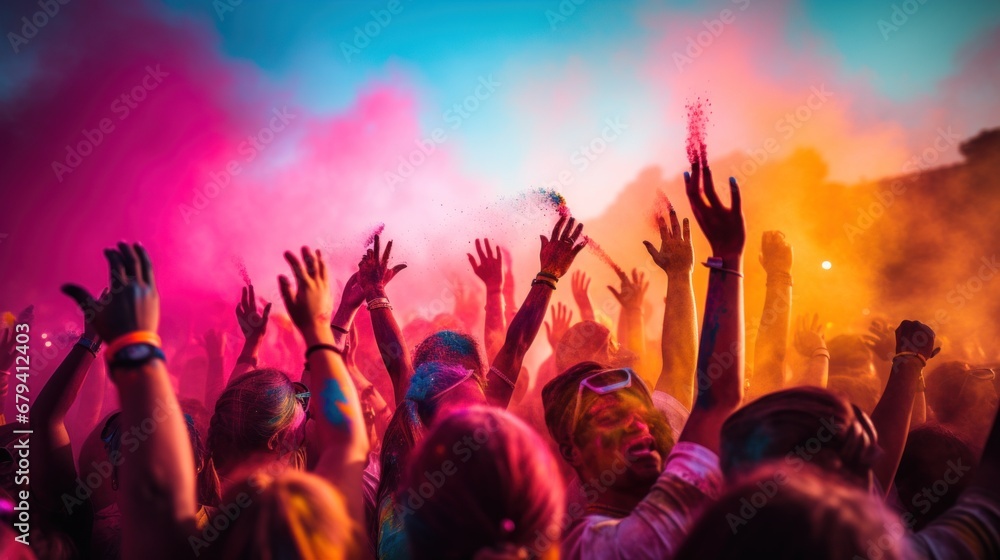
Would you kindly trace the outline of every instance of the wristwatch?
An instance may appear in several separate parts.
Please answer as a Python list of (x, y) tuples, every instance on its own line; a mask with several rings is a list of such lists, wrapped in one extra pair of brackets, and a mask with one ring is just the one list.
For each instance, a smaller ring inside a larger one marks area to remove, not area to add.
[(111, 368), (132, 368), (137, 367), (146, 363), (153, 359), (159, 359), (165, 362), (166, 360), (164, 352), (158, 347), (151, 344), (143, 343), (127, 345), (117, 352), (112, 359), (109, 364)]

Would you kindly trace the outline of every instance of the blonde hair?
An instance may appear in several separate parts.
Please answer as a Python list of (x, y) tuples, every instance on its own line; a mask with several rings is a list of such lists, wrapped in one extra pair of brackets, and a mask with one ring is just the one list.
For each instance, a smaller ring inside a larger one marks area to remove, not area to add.
[(287, 471), (276, 478), (260, 473), (228, 494), (237, 503), (246, 499), (241, 493), (248, 494), (250, 502), (227, 535), (223, 558), (270, 560), (281, 558), (297, 558), (305, 560), (355, 558), (361, 556), (361, 528), (350, 516), (343, 496), (334, 486), (321, 477), (301, 471)]

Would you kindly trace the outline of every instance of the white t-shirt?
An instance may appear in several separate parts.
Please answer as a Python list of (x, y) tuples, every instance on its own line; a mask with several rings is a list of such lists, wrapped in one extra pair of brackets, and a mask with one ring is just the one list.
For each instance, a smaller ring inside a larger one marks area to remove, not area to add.
[(689, 442), (678, 442), (667, 457), (664, 470), (648, 494), (628, 516), (620, 519), (598, 514), (586, 515), (574, 524), (564, 536), (562, 546), (563, 558), (570, 560), (587, 559), (640, 559), (663, 560), (672, 557), (684, 541), (688, 532), (704, 508), (719, 497), (724, 485), (717, 455), (703, 446)]

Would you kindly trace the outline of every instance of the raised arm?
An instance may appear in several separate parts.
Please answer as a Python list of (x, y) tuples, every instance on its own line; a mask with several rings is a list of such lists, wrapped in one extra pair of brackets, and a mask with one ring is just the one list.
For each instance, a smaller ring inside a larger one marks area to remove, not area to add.
[(596, 320), (592, 303), (589, 296), (590, 279), (584, 271), (578, 270), (572, 274), (572, 292), (574, 300), (580, 312), (581, 321), (592, 321)]
[(205, 405), (209, 410), (213, 410), (216, 402), (226, 384), (225, 376), (224, 361), (226, 341), (226, 333), (211, 327), (202, 336), (199, 343), (205, 351), (207, 359), (207, 369), (205, 383)]
[(708, 262), (710, 268), (707, 297), (697, 359), (698, 394), (690, 416), (678, 440), (697, 443), (715, 452), (719, 453), (719, 433), (725, 418), (739, 406), (743, 399), (744, 349), (743, 288), (742, 275), (745, 228), (741, 207), (740, 191), (735, 179), (730, 177), (731, 208), (724, 207), (715, 191), (711, 173), (706, 161), (692, 165), (691, 174), (685, 173), (686, 190), (695, 217), (712, 248), (713, 256)]
[(503, 264), (502, 254), (498, 245), (494, 254), (488, 239), (483, 239), (483, 244), (476, 238), (475, 245), (479, 259), (479, 263), (471, 253), (467, 254), (470, 263), (476, 276), (482, 280), (486, 288), (485, 322), (484, 333), (485, 348), (488, 362), (493, 360), (503, 344), (505, 325), (502, 296)]
[(883, 452), (874, 467), (874, 474), (885, 492), (889, 491), (906, 443), (915, 393), (922, 388), (922, 371), (927, 361), (938, 353), (940, 349), (935, 347), (935, 333), (931, 328), (917, 321), (903, 320), (896, 330), (896, 354), (892, 361), (892, 369), (885, 389), (871, 416), (873, 424), (878, 435), (878, 443)]
[(576, 225), (575, 219), (563, 217), (559, 219), (552, 231), (551, 239), (541, 235), (540, 263), (541, 267), (523, 304), (509, 325), (504, 344), (491, 365), (486, 392), (488, 403), (505, 409), (510, 401), (526, 353), (534, 340), (543, 321), (548, 304), (557, 282), (568, 270), (576, 256), (586, 246), (586, 241), (579, 242), (582, 234), (583, 224)]
[[(150, 260), (143, 246), (120, 243), (117, 248), (104, 251), (109, 263), (112, 290), (109, 301), (99, 305), (84, 288), (74, 285), (64, 286), (63, 290), (86, 308), (98, 310), (94, 318), (95, 330), (108, 343), (109, 373), (120, 394), (122, 429), (146, 435), (146, 439), (133, 449), (119, 468), (119, 506), (121, 510), (122, 558), (175, 558), (185, 556), (190, 552), (185, 539), (187, 532), (194, 529), (196, 507), (195, 494), (194, 462), (186, 425), (172, 388), (157, 334), (160, 304)], [(145, 429), (152, 421), (155, 429)]]
[(807, 317), (799, 316), (798, 325), (794, 338), (794, 345), (798, 353), (807, 359), (805, 370), (799, 381), (802, 385), (809, 385), (826, 388), (828, 383), (830, 355), (825, 342), (824, 329), (818, 318), (818, 314), (814, 314), (810, 322)]
[(644, 274), (633, 268), (631, 278), (622, 271), (618, 273), (620, 284), (620, 290), (615, 290), (613, 286), (608, 286), (609, 290), (621, 306), (618, 328), (618, 338), (622, 345), (636, 357), (636, 371), (642, 372), (646, 369), (642, 367), (645, 356), (645, 336), (643, 314), (643, 306), (645, 295), (649, 285)]
[(512, 268), (513, 268), (513, 261), (511, 253), (506, 248), (501, 248), (504, 259), (504, 279), (502, 287), (502, 293), (504, 301), (504, 332), (506, 332), (507, 328), (513, 320), (517, 310), (515, 304), (515, 285)]
[(93, 311), (87, 313), (84, 301), (77, 301), (84, 310), (85, 323), (84, 332), (78, 343), (73, 346), (42, 389), (32, 407), (30, 416), (34, 439), (32, 448), (36, 470), (33, 477), (34, 496), (41, 508), (50, 514), (57, 514), (65, 511), (61, 496), (74, 494), (77, 476), (66, 418), (70, 408), (79, 395), (88, 371), (100, 346), (101, 340), (88, 317), (93, 318)]
[(573, 312), (565, 305), (560, 303), (551, 306), (551, 312), (552, 318), (551, 323), (547, 321), (544, 324), (547, 338), (554, 355), (557, 350), (558, 343), (571, 326)]
[(403, 263), (389, 269), (388, 263), (393, 241), (387, 243), (384, 254), (380, 252), (380, 237), (375, 235), (373, 248), (368, 251), (359, 264), (358, 278), (367, 302), (375, 337), (380, 353), (393, 385), (395, 402), (400, 404), (405, 396), (413, 370), (411, 357), (404, 338), (392, 312), (392, 308), (386, 295), (385, 287), (392, 278), (407, 266)]
[[(267, 302), (259, 310), (254, 288), (252, 284), (242, 288), (241, 299), (235, 310), (237, 320), (244, 337), (244, 344), (233, 368), (229, 382), (254, 369), (258, 366), (260, 348), (262, 347), (268, 323), (272, 303)], [(219, 393), (214, 393), (216, 399), (221, 393), (221, 388)]]
[(313, 395), (309, 405), (311, 416), (317, 420), (315, 435), (321, 454), (316, 463), (316, 473), (333, 483), (344, 496), (355, 522), (364, 523), (364, 508), (362, 492), (362, 471), (367, 461), (369, 445), (357, 390), (351, 380), (342, 356), (342, 349), (334, 344), (334, 338), (330, 326), (333, 312), (326, 265), (320, 253), (303, 246), (301, 264), (293, 253), (286, 251), (285, 256), (296, 279), (294, 293), (290, 281), (286, 276), (279, 276), (279, 288), (289, 316), (304, 339), (307, 349), (305, 354), (314, 387), (310, 389)]
[(370, 444), (372, 448), (377, 448), (377, 442), (381, 441), (394, 410), (373, 383), (366, 378), (362, 373), (356, 362), (356, 355), (359, 342), (358, 330), (356, 325), (352, 325), (348, 335), (342, 337), (342, 342), (338, 340), (338, 333), (334, 331), (335, 345), (343, 346), (343, 358), (348, 372), (358, 392), (367, 430), (370, 435)]
[(681, 227), (675, 210), (670, 206), (670, 226), (662, 216), (657, 217), (661, 242), (659, 251), (649, 241), (644, 241), (644, 245), (656, 264), (666, 272), (668, 278), (661, 340), (662, 368), (655, 385), (656, 389), (671, 395), (690, 410), (693, 404), (694, 396), (698, 333), (692, 277), (694, 257), (689, 220), (685, 218)]
[(345, 343), (354, 327), (354, 321), (357, 313), (365, 302), (365, 294), (359, 279), (357, 271), (349, 277), (344, 287), (341, 298), (330, 325), (337, 345), (341, 345)]
[(760, 396), (784, 388), (784, 367), (790, 324), (792, 282), (790, 273), (792, 264), (792, 249), (780, 231), (764, 231), (762, 238), (762, 248), (759, 260), (767, 275), (766, 292), (763, 311), (760, 321), (755, 344), (754, 366), (750, 392), (753, 396)]
[[(891, 372), (892, 368), (891, 364), (895, 351), (895, 333), (886, 321), (881, 319), (874, 319), (870, 324), (868, 333), (861, 336), (872, 353), (876, 370)], [(927, 419), (927, 411), (925, 391), (917, 391), (914, 397), (913, 408), (911, 415), (911, 430), (915, 427), (924, 424)], [(887, 382), (887, 378), (880, 374), (879, 377)]]

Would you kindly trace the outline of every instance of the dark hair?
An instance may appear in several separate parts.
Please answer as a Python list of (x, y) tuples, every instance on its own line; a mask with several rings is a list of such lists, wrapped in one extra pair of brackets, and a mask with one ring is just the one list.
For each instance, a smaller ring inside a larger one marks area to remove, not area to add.
[(539, 436), (521, 420), (500, 409), (475, 405), (448, 415), (433, 428), (415, 451), (407, 472), (405, 489), (400, 498), (419, 497), (421, 504), (403, 514), (404, 525), (414, 559), (469, 559), (482, 549), (500, 549), (509, 545), (525, 550), (539, 540), (539, 535), (546, 535), (545, 547), (557, 542), (564, 506), (564, 491), (555, 460)]
[[(918, 531), (953, 505), (966, 487), (971, 483), (977, 462), (976, 456), (968, 444), (948, 429), (936, 424), (926, 424), (910, 432), (894, 480), (894, 486), (898, 494), (900, 511), (911, 514), (913, 521), (912, 530)], [(921, 495), (927, 488), (936, 495), (933, 500)]]
[(860, 335), (852, 334), (842, 334), (831, 339), (828, 343), (828, 348), (830, 355), (829, 375), (856, 375), (859, 370), (869, 370), (873, 361), (873, 356), (869, 347)]
[(826, 390), (814, 387), (799, 387), (770, 393), (748, 404), (731, 415), (723, 424), (720, 436), (720, 465), (728, 480), (732, 480), (771, 460), (782, 460), (797, 464), (806, 462), (798, 450), (808, 453), (808, 462), (831, 472), (839, 472), (858, 484), (867, 484), (872, 466), (878, 455), (877, 438), (873, 425), (867, 415), (855, 406)]
[(590, 375), (609, 368), (597, 362), (582, 362), (574, 365), (548, 382), (542, 389), (542, 400), (544, 411), (545, 423), (551, 437), (557, 444), (564, 445), (572, 442), (576, 434), (569, 433), (569, 417), (573, 411), (573, 402), (577, 393), (580, 381)]
[(427, 337), (414, 349), (413, 364), (415, 369), (424, 363), (437, 362), (453, 365), (460, 365), (475, 372), (478, 379), (485, 387), (485, 380), (486, 370), (479, 345), (476, 340), (467, 334), (446, 330), (438, 332)]
[(938, 365), (925, 374), (926, 394), (927, 403), (933, 411), (937, 420), (941, 422), (950, 423), (973, 411), (976, 400), (976, 390), (977, 382), (993, 388), (990, 383), (977, 380), (968, 380), (969, 365), (959, 361), (950, 361)]
[(239, 462), (249, 453), (263, 451), (273, 452), (277, 457), (291, 454), (293, 464), (301, 466), (304, 456), (302, 433), (305, 421), (305, 411), (295, 396), (296, 389), (286, 374), (276, 369), (259, 369), (247, 373), (230, 382), (218, 399), (210, 424), (206, 444), (206, 463), (199, 479), (199, 495), (202, 504), (216, 506), (221, 498), (221, 484), (218, 477), (217, 468), (225, 469)]
[(867, 414), (871, 414), (877, 404), (881, 392), (878, 379), (873, 376), (845, 375), (835, 375), (828, 378), (827, 389), (836, 395), (856, 405)]
[(776, 560), (794, 560), (805, 558), (820, 560), (852, 560), (856, 558), (878, 558), (889, 560), (903, 558), (902, 525), (878, 500), (862, 489), (846, 483), (824, 471), (808, 466), (798, 472), (779, 462), (761, 466), (740, 483), (733, 487), (701, 516), (676, 555), (674, 560), (766, 558)]

